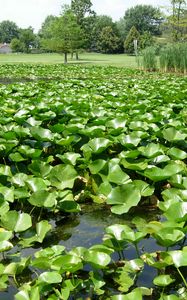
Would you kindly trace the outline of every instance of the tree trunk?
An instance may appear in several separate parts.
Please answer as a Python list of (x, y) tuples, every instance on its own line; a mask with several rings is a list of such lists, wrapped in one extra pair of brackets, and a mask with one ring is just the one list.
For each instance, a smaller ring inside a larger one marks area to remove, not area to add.
[(74, 54), (75, 53), (71, 52), (71, 59), (73, 59)]
[(67, 53), (64, 53), (64, 64), (67, 64)]
[(77, 52), (76, 50), (76, 60), (79, 60), (78, 50)]

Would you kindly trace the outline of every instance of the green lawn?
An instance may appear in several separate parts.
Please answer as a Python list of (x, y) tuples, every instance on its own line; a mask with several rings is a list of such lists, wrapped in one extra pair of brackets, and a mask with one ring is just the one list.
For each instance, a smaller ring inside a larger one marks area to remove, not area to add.
[[(81, 53), (79, 56), (79, 61), (73, 60), (69, 57), (68, 60), (69, 63), (81, 63), (88, 64), (105, 65), (109, 65), (135, 68), (137, 67), (136, 58), (133, 56), (128, 56), (124, 54), (108, 55), (110, 54), (88, 53)], [(50, 64), (63, 63), (64, 60), (63, 55), (57, 54), (0, 54), (0, 64), (4, 64), (21, 63), (32, 63), (36, 64), (39, 63), (46, 64)]]

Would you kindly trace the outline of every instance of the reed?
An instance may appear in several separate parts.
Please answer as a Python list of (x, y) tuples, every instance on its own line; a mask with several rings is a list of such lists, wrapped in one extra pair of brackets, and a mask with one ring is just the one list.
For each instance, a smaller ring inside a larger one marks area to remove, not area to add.
[(157, 63), (156, 48), (152, 46), (148, 47), (142, 51), (142, 54), (140, 63), (143, 69), (149, 71), (155, 71), (157, 68)]
[(165, 46), (165, 47), (161, 49), (159, 59), (160, 63), (160, 67), (161, 71), (168, 72), (176, 72), (185, 73), (186, 75), (187, 69), (187, 43), (177, 43), (175, 44), (169, 44)]

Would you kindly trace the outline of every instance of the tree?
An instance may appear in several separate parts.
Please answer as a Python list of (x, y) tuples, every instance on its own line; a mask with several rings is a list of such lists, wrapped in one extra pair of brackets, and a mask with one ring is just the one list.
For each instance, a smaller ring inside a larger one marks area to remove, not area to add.
[(50, 16), (47, 16), (42, 24), (42, 26), (38, 33), (38, 34), (40, 38), (44, 38), (47, 39), (52, 37), (51, 32), (51, 26), (53, 22), (57, 19), (57, 17), (52, 15), (48, 15)]
[(87, 16), (85, 15), (92, 15), (94, 13), (91, 9), (92, 5), (92, 2), (89, 0), (71, 0), (71, 7), (72, 11), (75, 15), (77, 19), (77, 23), (82, 27), (84, 18)]
[(26, 53), (27, 52), (29, 52), (31, 47), (34, 47), (35, 45), (35, 41), (36, 37), (33, 31), (33, 28), (31, 27), (26, 28), (28, 29), (20, 29), (20, 31), (19, 40), (23, 43), (24, 43)]
[[(76, 16), (77, 24), (81, 27), (85, 42), (87, 41), (85, 40), (89, 40), (90, 32), (90, 25), (89, 21), (92, 23), (95, 13), (91, 8), (92, 6), (92, 2), (89, 0), (71, 0), (71, 9), (75, 16)], [(78, 61), (78, 53), (76, 50), (76, 58)]]
[(25, 44), (17, 38), (13, 38), (10, 44), (10, 46), (13, 52), (24, 52), (25, 50)]
[(64, 62), (67, 63), (67, 54), (76, 51), (82, 47), (84, 41), (83, 38), (82, 30), (81, 28), (77, 23), (76, 17), (70, 9), (66, 6), (61, 16), (56, 18), (57, 19), (53, 22), (52, 22), (50, 30), (52, 38), (43, 40), (43, 47), (46, 49), (54, 51), (59, 53), (63, 53), (64, 55)]
[(154, 43), (154, 41), (153, 36), (149, 33), (151, 32), (147, 32), (148, 31), (144, 32), (140, 37), (140, 43), (139, 41), (141, 49), (144, 49), (153, 45)]
[(124, 41), (127, 35), (126, 28), (126, 20), (124, 18), (120, 18), (120, 20), (116, 22), (116, 26), (120, 37), (122, 40), (123, 41)]
[(153, 35), (157, 35), (161, 34), (160, 26), (164, 19), (160, 9), (154, 7), (150, 5), (136, 5), (136, 6), (129, 9), (125, 12), (125, 16), (124, 17), (126, 25), (125, 24), (126, 37), (132, 27), (135, 26), (139, 33), (142, 34), (146, 31), (151, 33)]
[(10, 43), (13, 38), (18, 38), (19, 34), (19, 30), (18, 26), (14, 22), (6, 20), (0, 23), (0, 42), (3, 43)]
[(183, 32), (186, 30), (183, 30), (187, 27), (186, 20), (186, 1), (184, 0), (171, 0), (172, 7), (172, 11), (171, 14), (168, 18), (168, 24), (171, 28), (172, 37), (174, 41), (178, 41), (183, 38)]
[(99, 39), (97, 45), (98, 50), (103, 53), (117, 53), (119, 50), (121, 46), (121, 42), (119, 38), (115, 33), (112, 28), (113, 27), (108, 26), (103, 28), (99, 36)]
[[(107, 15), (98, 15), (100, 16), (95, 16), (94, 23), (93, 21), (92, 27), (89, 34), (90, 36), (90, 49), (94, 51), (100, 51), (98, 48), (98, 41), (100, 41), (101, 37), (101, 33), (104, 28), (109, 27), (112, 29), (112, 34), (115, 34), (119, 39), (119, 35), (118, 30), (116, 25), (113, 21), (111, 17)], [(105, 37), (105, 35), (107, 31), (105, 31), (104, 35)]]
[(140, 42), (140, 34), (136, 28), (137, 27), (133, 26), (132, 27), (130, 30), (124, 43), (124, 48), (126, 53), (131, 53), (131, 54), (135, 52), (134, 41), (137, 40), (137, 41), (138, 46)]

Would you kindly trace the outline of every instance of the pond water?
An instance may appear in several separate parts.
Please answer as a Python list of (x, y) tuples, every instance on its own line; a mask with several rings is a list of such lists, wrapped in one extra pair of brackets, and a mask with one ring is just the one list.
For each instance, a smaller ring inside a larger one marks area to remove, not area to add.
[[(146, 217), (146, 221), (160, 220), (161, 218), (157, 211), (152, 211), (147, 213), (139, 211), (132, 215), (119, 216), (111, 214), (110, 210), (91, 205), (82, 207), (82, 214), (73, 214), (67, 217), (58, 216), (57, 220), (50, 219), (50, 222), (53, 226), (53, 230), (46, 238), (43, 247), (49, 247), (55, 244), (64, 245), (68, 251), (75, 247), (81, 246), (89, 248), (93, 245), (102, 243), (102, 239), (105, 232), (105, 228), (113, 224), (121, 224), (132, 225), (131, 221), (135, 216)], [(152, 280), (155, 275), (154, 270), (148, 267), (146, 267), (142, 275), (139, 277), (138, 282), (142, 286), (152, 286)], [(140, 251), (151, 252), (157, 250), (163, 250), (163, 248), (157, 245), (154, 240), (150, 238), (146, 238), (140, 242)], [(0, 299), (5, 300), (13, 300), (17, 290), (12, 281), (12, 285), (9, 287), (8, 291), (0, 293)], [(124, 254), (127, 259), (132, 259), (137, 257), (136, 251), (133, 246), (129, 245), (124, 251)], [(41, 249), (42, 248), (26, 248), (21, 250), (21, 257), (26, 257)], [(118, 255), (116, 252), (113, 257), (116, 260), (118, 260)], [(14, 251), (20, 251), (19, 248), (14, 247)]]

